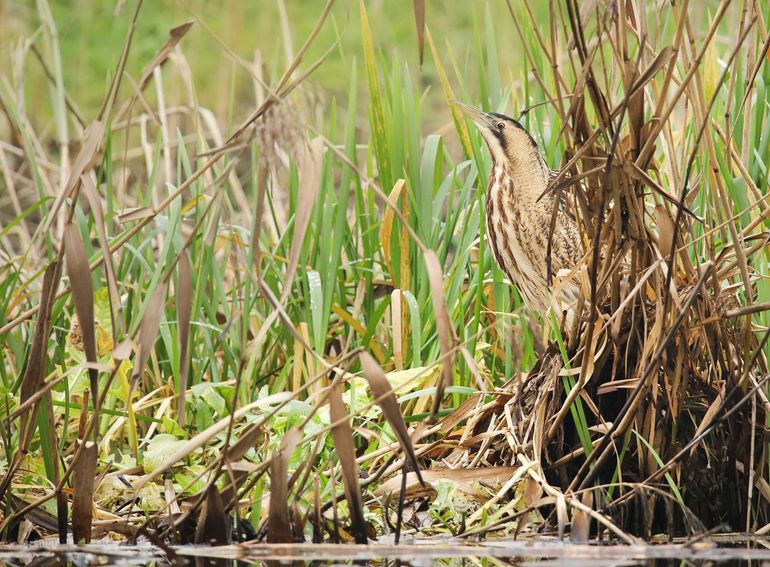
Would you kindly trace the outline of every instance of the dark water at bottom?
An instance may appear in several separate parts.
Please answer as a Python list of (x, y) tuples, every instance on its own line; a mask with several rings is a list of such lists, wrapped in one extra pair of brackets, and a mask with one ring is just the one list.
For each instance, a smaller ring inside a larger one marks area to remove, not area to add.
[(248, 544), (217, 547), (181, 546), (164, 551), (149, 545), (96, 544), (88, 546), (0, 546), (0, 561), (1, 565), (42, 567), (99, 565), (132, 567), (139, 566), (242, 567), (252, 565), (263, 565), (267, 567), (361, 565), (429, 567), (434, 566), (491, 567), (507, 565), (569, 565), (593, 567), (628, 565), (673, 566), (707, 565), (770, 566), (770, 540), (754, 539), (750, 542), (735, 542), (732, 546), (694, 545), (577, 545), (552, 541), (523, 542), (498, 540), (481, 544), (437, 543), (433, 540), (395, 546), (378, 544), (366, 546), (321, 544), (279, 545)]

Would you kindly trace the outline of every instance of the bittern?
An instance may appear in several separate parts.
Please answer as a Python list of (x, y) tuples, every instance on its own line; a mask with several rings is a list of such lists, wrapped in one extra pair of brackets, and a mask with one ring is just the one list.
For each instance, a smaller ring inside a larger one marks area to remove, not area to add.
[[(452, 104), (471, 118), (484, 138), (492, 159), (492, 164), (485, 201), (488, 240), (498, 264), (518, 290), (529, 308), (541, 312), (546, 318), (548, 308), (552, 306), (558, 321), (571, 325), (580, 288), (574, 269), (583, 254), (582, 241), (576, 220), (561, 203), (554, 203), (558, 196), (546, 188), (557, 173), (549, 169), (532, 136), (518, 121), (499, 113), (487, 113), (453, 99)], [(558, 207), (551, 245), (551, 274), (557, 275), (553, 282), (549, 282), (547, 250), (554, 204)]]

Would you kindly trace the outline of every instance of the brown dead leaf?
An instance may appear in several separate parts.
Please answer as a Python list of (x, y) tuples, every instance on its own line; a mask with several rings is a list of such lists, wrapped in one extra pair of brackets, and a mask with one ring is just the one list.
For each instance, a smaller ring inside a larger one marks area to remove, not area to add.
[(656, 57), (644, 72), (636, 78), (632, 86), (629, 90), (628, 95), (633, 95), (638, 90), (642, 88), (658, 73), (661, 68), (669, 62), (676, 53), (671, 46), (665, 46), (658, 54)]
[(72, 165), (69, 177), (65, 186), (58, 194), (47, 215), (44, 222), (43, 232), (50, 231), (52, 224), (57, 217), (58, 210), (79, 182), (82, 175), (99, 161), (100, 157), (99, 149), (104, 138), (105, 127), (103, 122), (96, 120), (88, 127), (84, 133), (80, 149)]
[(224, 477), (224, 483), (221, 489), (220, 494), (225, 512), (229, 513), (237, 506), (241, 489), (250, 474), (254, 473), (258, 466), (246, 461), (239, 461), (227, 464), (227, 473)]
[(381, 367), (368, 353), (362, 352), (359, 357), (365, 376), (370, 386), (372, 393), (386, 418), (390, 424), (404, 452), (405, 458), (422, 483), (422, 478), (416, 456), (403, 417), (389, 381)]
[(140, 326), (139, 335), (138, 360), (133, 372), (133, 378), (134, 380), (140, 376), (144, 370), (145, 366), (155, 342), (159, 328), (161, 319), (163, 315), (166, 292), (166, 283), (161, 280), (146, 303)]
[(231, 523), (229, 518), (225, 511), (221, 496), (216, 486), (212, 483), (210, 483), (207, 490), (205, 500), (202, 506), (194, 538), (194, 543), (198, 544), (219, 545), (225, 545), (231, 542), (230, 527)]
[(136, 87), (136, 94), (130, 99), (125, 102), (116, 115), (114, 122), (123, 120), (127, 112), (136, 101), (139, 93), (143, 92), (153, 75), (154, 70), (165, 62), (170, 54), (187, 33), (194, 22), (190, 21), (179, 25), (169, 30), (169, 37), (153, 58), (144, 69)]
[(120, 294), (118, 288), (108, 236), (101, 202), (96, 186), (89, 175), (83, 175), (81, 179), (82, 188), (92, 212), (100, 246), (104, 259), (105, 277), (109, 294), (113, 341), (117, 340), (119, 330), (123, 329), (121, 310)]
[(658, 244), (662, 256), (665, 260), (670, 256), (673, 244), (674, 230), (675, 232), (674, 223), (665, 207), (659, 203), (654, 210), (656, 223), (659, 234), (659, 240)]
[(72, 481), (73, 498), (72, 511), (72, 521), (73, 539), (75, 543), (90, 543), (92, 526), (94, 485), (98, 455), (98, 446), (94, 442), (79, 440), (78, 443), (86, 443), (74, 467)]
[(267, 524), (267, 543), (294, 543), (292, 528), (289, 513), (288, 466), (290, 456), (301, 439), (301, 432), (297, 429), (293, 429), (285, 434), (280, 448), (276, 449), (273, 453), (271, 461), (270, 488), (270, 500)]
[(259, 423), (255, 423), (248, 426), (240, 435), (236, 442), (229, 447), (225, 455), (225, 459), (232, 462), (241, 460), (248, 450), (256, 446), (263, 426)]
[(526, 477), (524, 488), (524, 500), (528, 506), (534, 506), (541, 498), (543, 494), (543, 489), (542, 484), (529, 476)]
[[(589, 515), (585, 510), (575, 507), (573, 510), (573, 514), (571, 528), (571, 541), (574, 543), (583, 543), (587, 542), (590, 534), (590, 523), (591, 519)], [(593, 500), (593, 492), (589, 490), (583, 493), (581, 500), (582, 504), (588, 508), (592, 508)]]
[[(693, 439), (699, 437), (703, 430), (707, 427), (711, 425), (714, 418), (718, 413), (722, 407), (722, 403), (725, 397), (725, 387), (723, 383), (718, 395), (714, 399), (705, 413), (699, 424), (693, 437)], [(696, 452), (698, 445), (694, 445), (690, 450), (690, 456), (692, 457)]]
[[(94, 301), (92, 277), (85, 249), (79, 228), (71, 222), (65, 226), (64, 235), (65, 259), (71, 287), (73, 299), (82, 336), (84, 352), (88, 362), (97, 363), (97, 357), (94, 312)], [(93, 368), (88, 368), (91, 390), (94, 400), (98, 399), (98, 372)]]
[(60, 274), (59, 265), (55, 262), (48, 265), (44, 274), (40, 301), (41, 309), (38, 316), (28, 360), (21, 385), (20, 400), (22, 404), (38, 391), (42, 383), (44, 376), (46, 351), (50, 333), (50, 323), (51, 311)]
[(333, 440), (342, 471), (343, 486), (349, 509), (353, 534), (357, 544), (366, 544), (368, 541), (359, 480), (359, 469), (356, 460), (354, 440), (347, 409), (343, 401), (341, 391), (341, 384), (337, 383), (330, 387), (329, 398)]
[(482, 398), (480, 394), (477, 394), (470, 396), (464, 401), (448, 415), (441, 420), (441, 432), (445, 435), (453, 431), (457, 425), (474, 414)]
[(413, 0), (413, 6), (417, 35), (419, 59), (420, 66), (422, 66), (424, 58), (425, 20), (425, 0)]

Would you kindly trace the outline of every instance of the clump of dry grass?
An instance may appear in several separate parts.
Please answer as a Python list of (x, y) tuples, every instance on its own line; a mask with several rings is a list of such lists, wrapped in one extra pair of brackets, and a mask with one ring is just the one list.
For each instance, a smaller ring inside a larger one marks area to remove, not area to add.
[[(550, 29), (530, 19), (538, 42), (522, 40), (535, 82), (553, 102), (566, 146), (561, 173), (549, 190), (563, 192), (582, 221), (588, 253), (580, 269), (584, 272), (582, 319), (541, 355), (538, 364), (525, 377), (510, 380), (491, 401), (479, 397), (475, 405), (462, 406), (447, 418), (446, 432), (457, 443), (441, 457), (452, 467), (518, 463), (541, 488), (528, 494), (524, 508), (531, 510), (553, 502), (561, 533), (568, 518), (558, 506), (572, 507), (573, 534), (586, 502), (592, 503), (598, 530), (627, 531), (646, 537), (658, 532), (696, 534), (707, 528), (751, 531), (770, 522), (765, 425), (768, 416), (766, 342), (765, 304), (766, 275), (761, 272), (768, 242), (766, 192), (747, 171), (739, 140), (746, 142), (753, 121), (734, 97), (738, 69), (752, 69), (755, 78), (767, 53), (767, 32), (753, 2), (744, 3), (743, 12), (723, 1), (704, 33), (695, 33), (692, 11), (679, 6), (655, 14), (641, 2), (585, 2), (582, 10), (572, 1), (555, 6)], [(712, 70), (716, 32), (738, 18), (737, 39), (720, 64), (718, 77)], [(733, 178), (741, 179), (750, 195), (748, 208), (741, 209)], [(657, 27), (666, 19), (674, 29), (663, 35)], [(741, 100), (751, 100), (754, 87), (750, 82)], [(743, 132), (735, 130), (736, 118), (742, 117)], [(722, 109), (726, 123), (718, 119), (717, 109)], [(527, 517), (518, 510), (510, 519)]]

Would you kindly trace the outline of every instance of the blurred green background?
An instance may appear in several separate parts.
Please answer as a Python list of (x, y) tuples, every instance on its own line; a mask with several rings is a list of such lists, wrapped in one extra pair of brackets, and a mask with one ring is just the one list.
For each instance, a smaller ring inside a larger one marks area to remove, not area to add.
[[(229, 121), (233, 108), (238, 116), (254, 105), (254, 83), (232, 58), (225, 55), (217, 37), (240, 58), (251, 63), (260, 56), (267, 79), (274, 82), (286, 65), (288, 48), (296, 53), (315, 24), (324, 4), (321, 0), (147, 0), (142, 7), (126, 71), (134, 80), (164, 41), (170, 28), (186, 21), (199, 20), (180, 44), (191, 68), (199, 104), (212, 109), (220, 120)], [(50, 2), (56, 24), (68, 93), (88, 120), (96, 112), (109, 83), (111, 70), (115, 68), (135, 5), (134, 1), (71, 0)], [(525, 60), (517, 37), (511, 35), (510, 14), (505, 1), (471, 2), (448, 0), (426, 1), (426, 20), (438, 48), (448, 55), (449, 45), (461, 68), (474, 64), (474, 28), (482, 30), (488, 25), (499, 26), (497, 51), (503, 77), (513, 81), (521, 77)], [(360, 66), (358, 77), (364, 76), (360, 53), (359, 0), (338, 0), (333, 7), (331, 23), (326, 25), (309, 50), (306, 65), (331, 49), (326, 61), (310, 80), (323, 99), (345, 95), (352, 64)], [(375, 44), (385, 59), (397, 53), (416, 70), (419, 63), (412, 0), (367, 0), (366, 4), (372, 26)], [(13, 72), (15, 53), (24, 48), (23, 38), (31, 36), (41, 24), (35, 0), (0, 0), (0, 76), (19, 77), (23, 74)], [(28, 58), (23, 73), (27, 104), (40, 109), (44, 118), (50, 115), (48, 88), (35, 56)], [(429, 103), (441, 101), (435, 70), (426, 44), (425, 62), (416, 87), (428, 93)], [(166, 87), (167, 103), (180, 102), (173, 99), (185, 95), (172, 84)], [(548, 13), (548, 1), (534, 3), (544, 19)], [(291, 36), (291, 47), (285, 45)]]

